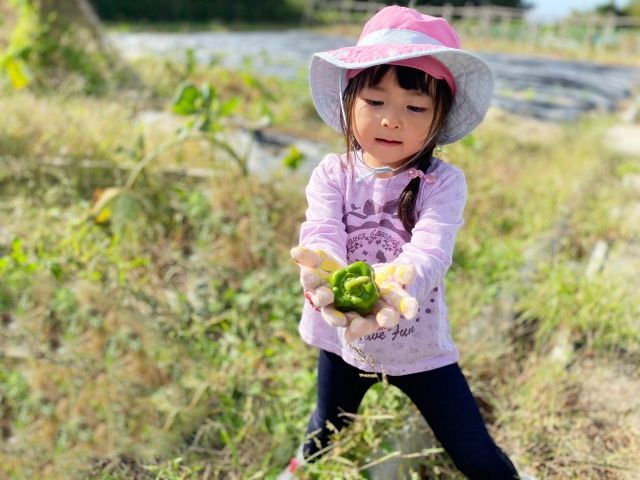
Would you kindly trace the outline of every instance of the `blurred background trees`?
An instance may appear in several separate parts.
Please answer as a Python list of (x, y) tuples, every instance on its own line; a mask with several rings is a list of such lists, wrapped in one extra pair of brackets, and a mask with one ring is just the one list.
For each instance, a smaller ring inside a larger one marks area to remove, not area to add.
[(608, 3), (604, 3), (597, 7), (596, 7), (595, 11), (600, 14), (612, 14), (620, 16), (635, 16), (640, 17), (640, 0), (633, 0), (629, 1), (626, 5), (622, 6), (618, 6), (613, 0), (609, 0)]
[(90, 0), (101, 18), (105, 20), (181, 21), (204, 21), (215, 19), (224, 22), (282, 22), (299, 20), (302, 16), (303, 10), (306, 3), (304, 0), (264, 0), (259, 2), (243, 0), (189, 0), (185, 1), (163, 0), (140, 0), (133, 2), (126, 0)]
[[(108, 20), (182, 21), (205, 21), (213, 19), (223, 22), (286, 22), (297, 21), (301, 19), (310, 0), (265, 0), (258, 2), (247, 0), (192, 0), (176, 2), (171, 0), (140, 0), (133, 2), (126, 0), (90, 0), (101, 18)], [(448, 3), (454, 6), (463, 6), (468, 4), (483, 5), (492, 5), (523, 8), (528, 6), (525, 0), (424, 0), (413, 2), (414, 5), (428, 5), (441, 6)], [(408, 0), (393, 2), (402, 5), (408, 5), (412, 2)]]

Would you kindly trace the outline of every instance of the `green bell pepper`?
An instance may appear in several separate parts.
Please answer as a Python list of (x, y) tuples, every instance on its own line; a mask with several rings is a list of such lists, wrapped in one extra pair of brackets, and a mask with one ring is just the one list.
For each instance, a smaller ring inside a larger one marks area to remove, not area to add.
[(366, 315), (371, 312), (379, 297), (380, 293), (379, 289), (375, 281), (373, 268), (365, 262), (357, 261), (344, 268), (334, 271), (329, 278), (329, 282), (334, 294), (334, 307), (338, 310), (344, 312), (354, 311), (362, 315)]

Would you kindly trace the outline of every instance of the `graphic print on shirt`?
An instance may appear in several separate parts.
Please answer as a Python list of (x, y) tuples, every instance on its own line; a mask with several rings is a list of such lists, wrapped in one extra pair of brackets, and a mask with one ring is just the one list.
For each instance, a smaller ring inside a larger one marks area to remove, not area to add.
[[(438, 295), (439, 287), (434, 287), (431, 292), (431, 297), (428, 306), (424, 307), (421, 306), (418, 310), (418, 316), (411, 323), (403, 322), (392, 328), (380, 328), (373, 333), (363, 336), (360, 340), (367, 341), (383, 341), (388, 339), (393, 342), (397, 339), (412, 336), (416, 331), (417, 327), (424, 315), (430, 315), (434, 312), (433, 308), (436, 301), (435, 297)], [(437, 347), (437, 341), (434, 339), (437, 334), (437, 327), (427, 321), (427, 325), (422, 326), (431, 333), (431, 346)], [(451, 341), (450, 331), (447, 323), (445, 333), (449, 341)]]
[[(411, 240), (411, 236), (403, 227), (398, 227), (399, 221), (398, 208), (399, 200), (397, 198), (381, 205), (368, 198), (361, 207), (352, 203), (350, 209), (345, 212), (343, 219), (348, 237), (346, 246), (348, 261), (352, 262), (360, 260), (372, 263), (373, 257), (375, 257), (375, 263), (387, 263), (396, 258), (401, 252), (402, 246)], [(388, 340), (392, 341), (413, 335), (416, 330), (416, 324), (420, 322), (421, 312), (410, 324), (404, 322), (390, 329), (381, 329), (361, 339), (367, 341), (381, 341)], [(431, 314), (431, 308), (421, 309), (426, 314)], [(434, 293), (438, 291), (436, 286)]]
[(369, 261), (373, 252), (377, 263), (385, 263), (394, 259), (399, 255), (403, 244), (410, 241), (411, 235), (402, 228), (397, 228), (394, 224), (399, 218), (397, 211), (399, 199), (395, 199), (382, 205), (376, 203), (369, 198), (361, 207), (351, 203), (351, 210), (345, 212), (343, 219), (348, 237), (346, 248), (350, 263), (357, 260)]

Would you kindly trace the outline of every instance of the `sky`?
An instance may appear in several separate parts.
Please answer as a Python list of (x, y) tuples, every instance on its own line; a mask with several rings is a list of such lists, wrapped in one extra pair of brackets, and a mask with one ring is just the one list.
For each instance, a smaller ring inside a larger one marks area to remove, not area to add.
[[(555, 20), (569, 14), (573, 10), (589, 10), (599, 5), (609, 3), (609, 0), (528, 0), (526, 2), (534, 5), (529, 14), (529, 18), (536, 20)], [(615, 0), (615, 4), (619, 7), (624, 6), (628, 4), (628, 0)]]

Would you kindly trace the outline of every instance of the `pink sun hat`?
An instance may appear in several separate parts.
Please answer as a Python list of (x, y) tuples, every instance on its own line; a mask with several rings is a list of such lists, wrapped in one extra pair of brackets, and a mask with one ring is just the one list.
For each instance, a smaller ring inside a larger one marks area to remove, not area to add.
[(366, 23), (356, 46), (315, 53), (312, 58), (310, 70), (310, 82), (313, 101), (320, 117), (333, 128), (341, 132), (341, 103), (340, 98), (350, 79), (365, 68), (382, 64), (393, 64), (409, 66), (422, 70), (437, 78), (445, 80), (454, 94), (453, 105), (438, 139), (439, 144), (452, 143), (464, 137), (482, 122), (490, 105), (493, 91), (493, 75), (486, 63), (475, 55), (460, 49), (460, 40), (456, 32), (445, 19), (422, 14), (412, 9), (398, 6), (390, 6), (382, 9)]

